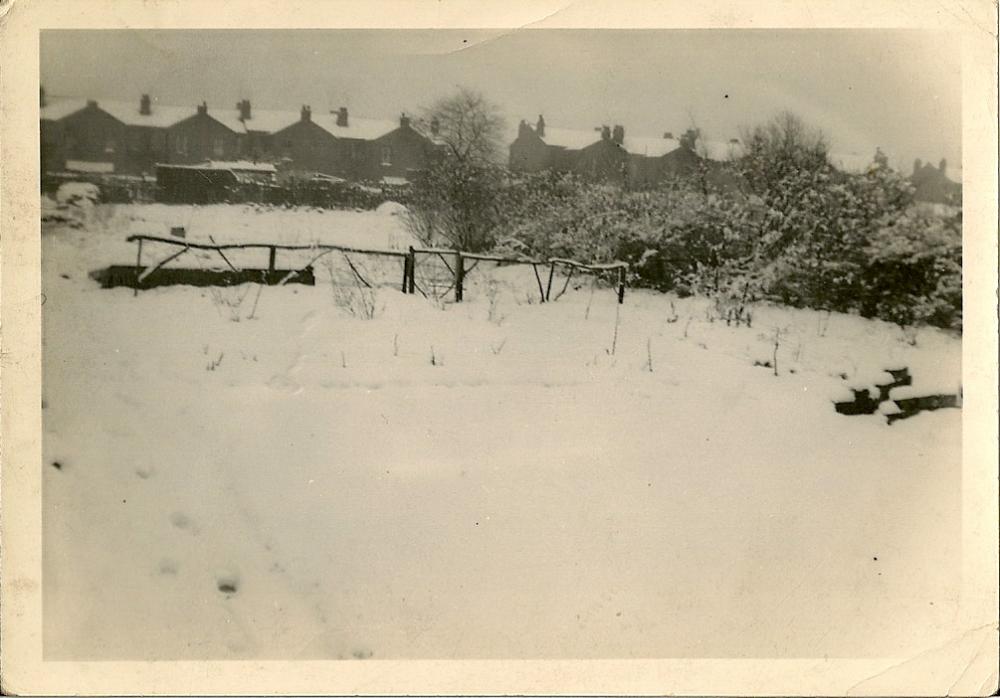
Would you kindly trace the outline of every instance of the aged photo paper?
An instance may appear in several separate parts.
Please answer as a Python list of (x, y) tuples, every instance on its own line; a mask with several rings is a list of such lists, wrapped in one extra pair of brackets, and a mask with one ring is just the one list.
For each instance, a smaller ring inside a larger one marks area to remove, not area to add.
[(998, 685), (997, 6), (987, 1), (777, 2), (307, 0), (280, 6), (265, 1), (5, 0), (0, 6), (0, 683), (5, 694), (280, 694), (991, 695)]

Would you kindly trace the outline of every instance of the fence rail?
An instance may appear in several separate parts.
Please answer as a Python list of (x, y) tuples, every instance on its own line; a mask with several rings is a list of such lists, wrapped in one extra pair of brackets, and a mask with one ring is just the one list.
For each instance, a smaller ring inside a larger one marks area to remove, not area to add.
[[(190, 250), (215, 251), (234, 273), (240, 273), (225, 254), (225, 250), (248, 249), (268, 250), (268, 275), (276, 273), (277, 251), (312, 251), (317, 253), (303, 268), (288, 270), (290, 276), (307, 271), (320, 258), (333, 252), (398, 258), (403, 260), (402, 293), (413, 294), (419, 289), (414, 281), (418, 255), (437, 256), (455, 280), (448, 290), (454, 289), (455, 302), (463, 302), (466, 275), (480, 262), (492, 262), (498, 265), (531, 265), (537, 282), (541, 303), (556, 300), (564, 294), (575, 271), (596, 273), (617, 272), (617, 288), (618, 304), (623, 303), (628, 263), (619, 261), (608, 263), (585, 263), (566, 258), (537, 259), (525, 256), (513, 257), (468, 252), (447, 248), (420, 248), (411, 246), (407, 251), (378, 249), (329, 244), (289, 244), (260, 242), (219, 244), (210, 238), (211, 243), (191, 242), (184, 239), (138, 234), (129, 236), (125, 241), (137, 243), (136, 274), (136, 294), (140, 284), (167, 264)], [(142, 269), (143, 242), (162, 243), (182, 248), (154, 265)], [(556, 269), (561, 266), (569, 270), (562, 290), (552, 300), (552, 287)], [(538, 267), (549, 267), (548, 284), (543, 284)], [(347, 259), (352, 271), (365, 286), (370, 285)], [(448, 258), (453, 258), (453, 264), (448, 263)], [(467, 261), (473, 262), (470, 266), (466, 266)]]

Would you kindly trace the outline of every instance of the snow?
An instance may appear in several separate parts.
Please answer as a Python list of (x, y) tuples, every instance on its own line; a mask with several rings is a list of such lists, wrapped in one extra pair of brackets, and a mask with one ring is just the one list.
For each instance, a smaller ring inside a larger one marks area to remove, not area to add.
[(673, 138), (655, 138), (637, 137), (625, 136), (623, 144), (628, 153), (644, 155), (651, 157), (659, 157), (669, 153), (681, 147), (680, 141)]
[(56, 201), (61, 204), (84, 205), (92, 205), (100, 199), (100, 193), (99, 188), (96, 184), (81, 182), (68, 182), (60, 185), (56, 193)]
[(140, 114), (140, 100), (127, 101), (99, 99), (97, 104), (99, 108), (126, 125), (167, 128), (196, 115), (197, 109), (196, 105), (184, 106), (162, 105), (152, 100), (149, 114)]
[(270, 163), (260, 163), (247, 160), (229, 161), (224, 161), (206, 160), (204, 162), (190, 165), (170, 164), (157, 164), (158, 167), (177, 169), (192, 169), (223, 170), (269, 173), (277, 173), (276, 167)]
[[(712, 321), (709, 301), (631, 290), (620, 307), (612, 290), (575, 279), (559, 302), (540, 304), (531, 268), (478, 266), (469, 273), (465, 304), (441, 303), (399, 293), (399, 263), (354, 262), (383, 273), (372, 321), (345, 312), (345, 262), (316, 263), (316, 287), (101, 289), (87, 272), (114, 263), (135, 263), (131, 232), (163, 234), (182, 224), (192, 240), (320, 242), (387, 247), (410, 244), (399, 215), (243, 206), (100, 205), (74, 212), (86, 227), (43, 226), (43, 464), (44, 648), (46, 659), (515, 658), (834, 656), (908, 656), (945, 640), (957, 603), (960, 521), (961, 410), (937, 410), (887, 425), (884, 415), (842, 416), (830, 401), (847, 384), (886, 368), (909, 367), (915, 381), (960, 383), (961, 340), (928, 328), (906, 336), (892, 325), (844, 315), (759, 306), (751, 329)], [(772, 359), (778, 329), (778, 374), (753, 362)], [(177, 249), (144, 247), (152, 262)]]
[(73, 172), (81, 172), (106, 174), (114, 172), (115, 166), (113, 162), (99, 161), (67, 160), (65, 164), (65, 170)]
[(45, 106), (40, 108), (40, 120), (57, 121), (84, 109), (87, 105), (87, 100), (82, 98), (59, 98), (47, 97)]

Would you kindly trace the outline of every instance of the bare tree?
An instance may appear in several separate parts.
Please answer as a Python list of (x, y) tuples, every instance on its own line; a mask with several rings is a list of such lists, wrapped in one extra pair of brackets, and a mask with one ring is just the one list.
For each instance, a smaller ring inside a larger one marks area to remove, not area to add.
[(829, 167), (827, 156), (829, 148), (827, 139), (822, 131), (805, 123), (801, 118), (790, 112), (786, 111), (778, 114), (766, 123), (744, 132), (742, 137), (744, 150), (741, 160), (745, 175), (757, 190), (763, 187), (769, 188), (793, 173), (821, 171)]
[(439, 100), (424, 113), (430, 131), (443, 146), (442, 155), (415, 179), (407, 219), (408, 228), (424, 243), (434, 245), (443, 243), (467, 251), (479, 251), (491, 248), (497, 194), (502, 176), (498, 163), (500, 159), (504, 121), (498, 107), (480, 93), (460, 87), (455, 93)]
[(439, 100), (426, 110), (425, 118), (440, 142), (444, 144), (448, 157), (463, 162), (496, 163), (502, 152), (502, 142), (504, 127), (504, 118), (498, 106), (478, 92), (464, 87), (459, 87), (455, 93)]

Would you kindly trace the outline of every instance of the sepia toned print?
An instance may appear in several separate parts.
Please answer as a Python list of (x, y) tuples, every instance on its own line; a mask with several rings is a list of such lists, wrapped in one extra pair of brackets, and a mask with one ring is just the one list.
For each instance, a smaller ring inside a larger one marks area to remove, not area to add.
[[(12, 578), (8, 487), (5, 639), (13, 652), (62, 678), (26, 682), (58, 693), (82, 669), (92, 690), (208, 690), (275, 692), (576, 692), (814, 693), (819, 682), (848, 693), (922, 692), (903, 675), (916, 658), (961, 664), (949, 683), (975, 694), (992, 680), (978, 657), (997, 634), (976, 609), (994, 597), (975, 584), (982, 520), (969, 513), (973, 430), (983, 428), (981, 281), (969, 267), (982, 253), (982, 163), (969, 156), (969, 51), (959, 31), (922, 28), (491, 28), (472, 28), (40, 28), (29, 153), (39, 168), (30, 196), (38, 250), (40, 407), (35, 455), (38, 569)], [(30, 600), (23, 631), (11, 636), (11, 599)], [(710, 681), (712, 661), (749, 678), (748, 684)], [(181, 685), (168, 668), (193, 667), (208, 683)], [(813, 673), (805, 683), (775, 673), (780, 667)], [(302, 671), (292, 686), (269, 670)]]
[[(70, 659), (303, 658), (519, 658), (849, 656), (918, 648), (955, 609), (961, 450), (961, 195), (960, 146), (959, 65), (938, 53), (917, 76), (902, 61), (933, 38), (902, 33), (548, 32), (485, 38), (455, 54), (440, 53), (458, 34), (429, 32), (127, 32), (101, 33), (42, 33), (42, 157), (45, 654)], [(675, 58), (713, 55), (716, 72), (671, 80)], [(887, 45), (897, 47), (880, 80), (858, 85), (855, 72)], [(938, 101), (902, 127), (895, 115), (930, 91)], [(847, 64), (820, 77), (821, 47), (839, 51)], [(725, 66), (741, 54), (766, 76), (751, 89), (746, 66)], [(95, 71), (101, 61), (127, 64), (113, 85)], [(601, 56), (587, 69), (564, 57), (589, 50)], [(886, 116), (888, 82), (908, 84)]]

